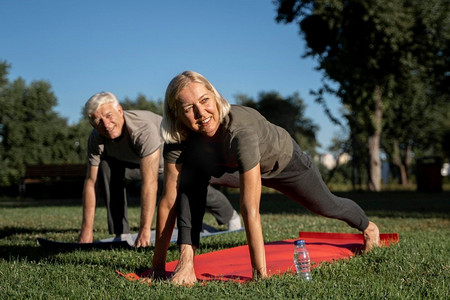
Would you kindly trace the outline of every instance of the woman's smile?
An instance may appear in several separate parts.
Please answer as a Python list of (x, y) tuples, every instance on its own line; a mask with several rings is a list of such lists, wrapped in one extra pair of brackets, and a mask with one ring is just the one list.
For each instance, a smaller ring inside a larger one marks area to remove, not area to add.
[(192, 82), (180, 91), (178, 96), (178, 100), (181, 104), (180, 119), (185, 126), (192, 131), (197, 132), (209, 137), (214, 136), (217, 130), (220, 125), (219, 120), (219, 113), (217, 107), (217, 102), (214, 94), (206, 88), (203, 84)]

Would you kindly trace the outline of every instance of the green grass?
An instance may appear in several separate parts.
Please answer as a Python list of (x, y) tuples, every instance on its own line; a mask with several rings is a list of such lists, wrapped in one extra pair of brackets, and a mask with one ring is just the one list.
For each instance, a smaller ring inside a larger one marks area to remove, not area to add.
[[(75, 251), (69, 252), (48, 250), (38, 245), (35, 238), (40, 237), (75, 242), (81, 223), (81, 200), (36, 200), (0, 199), (0, 298), (11, 299), (230, 299), (277, 299), (294, 298), (317, 299), (450, 299), (450, 192), (423, 194), (410, 191), (392, 191), (377, 193), (338, 193), (355, 200), (365, 209), (370, 218), (379, 225), (381, 232), (397, 232), (400, 236), (400, 242), (394, 246), (376, 249), (370, 254), (319, 266), (313, 270), (313, 281), (305, 284), (292, 274), (272, 277), (266, 280), (242, 284), (230, 282), (212, 282), (197, 285), (191, 288), (176, 286), (162, 280), (150, 285), (129, 281), (117, 275), (114, 270), (125, 272), (138, 272), (149, 267), (153, 253), (153, 249)], [(261, 210), (265, 242), (297, 237), (299, 231), (357, 232), (342, 222), (312, 215), (294, 202), (277, 193), (263, 194)], [(246, 244), (246, 240), (243, 232), (203, 238), (200, 253)], [(95, 226), (95, 239), (108, 237), (105, 208), (101, 205), (97, 210)], [(137, 232), (139, 219), (139, 207), (134, 201), (129, 210), (129, 214), (132, 230)], [(177, 259), (177, 248), (171, 245), (168, 255), (168, 261)], [(215, 226), (213, 217), (206, 214), (205, 222)], [(232, 204), (237, 207), (237, 196), (232, 194)]]

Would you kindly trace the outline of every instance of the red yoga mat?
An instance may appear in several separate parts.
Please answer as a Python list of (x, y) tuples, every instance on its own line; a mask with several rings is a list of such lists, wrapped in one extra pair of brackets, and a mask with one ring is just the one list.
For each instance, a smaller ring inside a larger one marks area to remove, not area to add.
[[(197, 280), (202, 281), (218, 280), (223, 281), (232, 280), (238, 282), (244, 282), (252, 280), (252, 271), (248, 247), (248, 245), (216, 251), (195, 256), (194, 266)], [(351, 257), (360, 252), (363, 245), (363, 234), (335, 233), (307, 232), (299, 232), (299, 238), (304, 240), (309, 253), (313, 268), (322, 262), (331, 262), (340, 259), (346, 259)], [(288, 272), (295, 272), (295, 267), (293, 263), (293, 252), (295, 239), (265, 243), (266, 262), (269, 275), (280, 274)], [(380, 234), (380, 242), (385, 246), (398, 242), (399, 238), (398, 233), (389, 233), (387, 234)], [(117, 271), (117, 273), (130, 280), (136, 280), (147, 276), (152, 273), (150, 268), (138, 275), (134, 273), (124, 274)], [(178, 261), (173, 261), (166, 264), (167, 275), (170, 276), (177, 265)]]

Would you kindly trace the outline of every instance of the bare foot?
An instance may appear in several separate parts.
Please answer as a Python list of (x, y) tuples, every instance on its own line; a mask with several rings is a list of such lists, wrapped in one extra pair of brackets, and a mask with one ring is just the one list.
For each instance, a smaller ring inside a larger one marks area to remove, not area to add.
[(177, 267), (174, 272), (172, 279), (172, 283), (185, 286), (192, 286), (197, 281), (195, 273), (193, 266), (191, 267), (178, 268), (178, 264)]
[(372, 222), (369, 221), (369, 225), (368, 226), (364, 231), (363, 233), (364, 237), (364, 244), (363, 253), (368, 253), (372, 251), (374, 247), (378, 247), (380, 243), (379, 234), (379, 230), (376, 224)]
[(191, 245), (183, 244), (180, 247), (180, 258), (176, 267), (173, 274), (171, 281), (176, 284), (188, 286), (192, 286), (197, 281), (194, 269), (194, 257), (196, 248)]

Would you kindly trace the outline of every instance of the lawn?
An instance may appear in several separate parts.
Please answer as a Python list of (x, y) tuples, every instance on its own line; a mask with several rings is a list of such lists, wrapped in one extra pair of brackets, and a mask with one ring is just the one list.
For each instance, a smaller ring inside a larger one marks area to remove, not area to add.
[[(372, 253), (320, 266), (312, 271), (313, 281), (305, 284), (293, 274), (274, 276), (266, 280), (241, 284), (230, 282), (210, 282), (206, 284), (198, 284), (191, 288), (176, 286), (164, 281), (155, 282), (150, 286), (137, 282), (128, 281), (116, 274), (115, 269), (124, 272), (137, 272), (149, 267), (153, 253), (152, 249), (74, 251), (70, 252), (47, 250), (37, 244), (36, 238), (41, 237), (65, 241), (76, 241), (81, 222), (81, 200), (42, 200), (1, 198), (0, 206), (0, 298), (11, 299), (223, 299), (277, 299), (294, 298), (317, 299), (450, 299), (450, 191), (439, 193), (418, 193), (410, 191), (394, 191), (377, 193), (351, 192), (338, 194), (354, 199), (365, 209), (371, 220), (377, 223), (381, 232), (398, 232), (401, 241), (396, 245), (385, 248), (377, 248)], [(277, 193), (263, 194), (261, 210), (265, 242), (297, 237), (298, 231), (357, 232), (342, 222), (312, 215), (294, 202)], [(239, 232), (204, 238), (198, 253), (202, 253), (245, 244), (245, 233)], [(104, 206), (98, 206), (95, 223), (95, 239), (109, 237), (106, 225), (106, 212)], [(131, 201), (129, 214), (132, 230), (137, 232), (139, 219), (138, 201)], [(177, 259), (177, 249), (175, 245), (169, 248), (168, 261)], [(205, 222), (211, 225), (216, 225), (211, 215), (206, 215)], [(238, 208), (237, 195), (230, 194), (232, 204)]]

